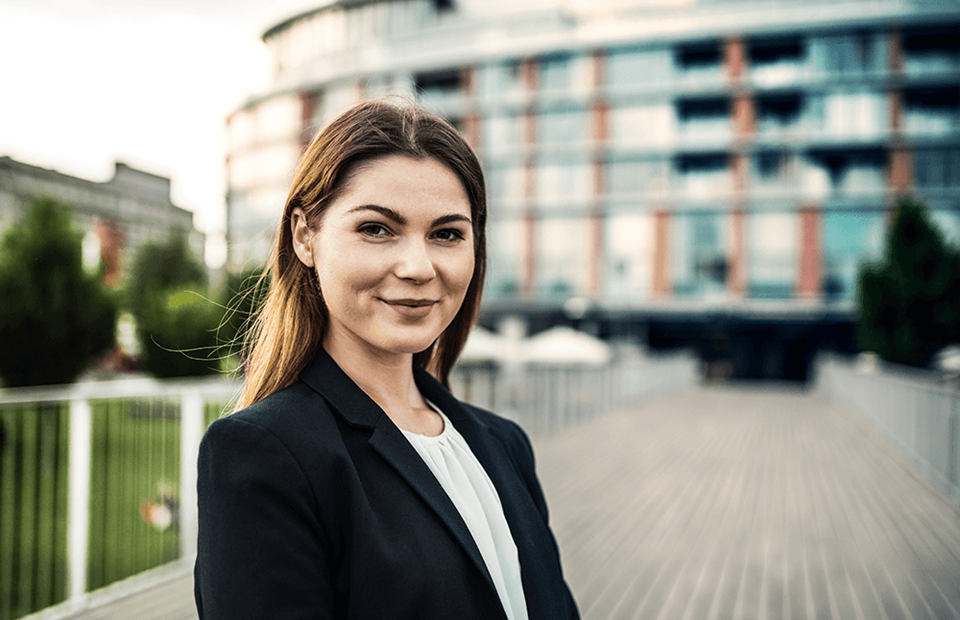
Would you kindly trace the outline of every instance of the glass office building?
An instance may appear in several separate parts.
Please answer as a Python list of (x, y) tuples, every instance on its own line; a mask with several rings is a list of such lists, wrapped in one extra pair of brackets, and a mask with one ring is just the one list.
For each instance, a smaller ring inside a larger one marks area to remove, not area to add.
[[(360, 97), (397, 93), (411, 96), (451, 120), (478, 151), (487, 175), (489, 204), (489, 271), (482, 321), (492, 324), (505, 315), (524, 317), (533, 330), (558, 322), (580, 320), (602, 335), (636, 337), (654, 346), (726, 340), (725, 351), (751, 348), (734, 342), (740, 330), (767, 329), (768, 340), (793, 342), (783, 350), (814, 350), (823, 339), (850, 339), (858, 266), (881, 255), (888, 214), (898, 195), (909, 191), (925, 200), (949, 240), (960, 241), (960, 11), (935, 2), (689, 0), (685, 2), (606, 0), (562, 4), (537, 1), (339, 1), (290, 18), (264, 33), (276, 63), (272, 90), (256, 94), (230, 117), (228, 224), (232, 265), (264, 260), (299, 152), (323, 122)], [(780, 371), (753, 371), (747, 362), (740, 376), (775, 375)], [(563, 313), (572, 297), (587, 313)]]

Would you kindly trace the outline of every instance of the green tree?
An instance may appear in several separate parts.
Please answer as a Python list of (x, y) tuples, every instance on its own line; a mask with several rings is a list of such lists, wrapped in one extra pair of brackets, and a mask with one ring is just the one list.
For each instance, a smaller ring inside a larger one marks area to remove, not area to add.
[(860, 318), (857, 327), (857, 341), (863, 349), (873, 351), (886, 360), (902, 364), (921, 366), (927, 364), (935, 352), (945, 346), (960, 342), (960, 251), (946, 245), (942, 233), (931, 220), (926, 207), (910, 198), (904, 198), (897, 206), (887, 238), (885, 257), (878, 263), (863, 265), (858, 280)]
[(201, 287), (197, 284), (185, 285), (155, 292), (147, 292), (143, 300), (142, 310), (137, 320), (139, 337), (141, 344), (141, 363), (144, 370), (161, 378), (195, 376), (211, 374), (219, 371), (221, 354), (217, 346), (217, 327), (222, 316), (222, 308), (200, 293)]
[(209, 299), (204, 267), (191, 253), (185, 235), (178, 231), (165, 241), (144, 244), (138, 252), (128, 281), (127, 302), (137, 324), (137, 333), (141, 348), (141, 365), (144, 370), (158, 377), (178, 377), (210, 374), (219, 370), (219, 356), (217, 352), (217, 327), (223, 314), (218, 305)]
[(101, 283), (99, 274), (85, 272), (82, 262), (82, 235), (72, 225), (68, 207), (50, 198), (31, 199), (24, 220), (6, 231), (0, 241), (0, 375), (6, 387), (68, 383), (76, 379), (95, 357), (114, 345), (115, 339), (117, 308), (116, 299)]
[(135, 258), (127, 284), (127, 304), (135, 317), (139, 319), (148, 295), (172, 288), (182, 287), (187, 284), (198, 285), (205, 291), (207, 287), (206, 271), (203, 266), (190, 250), (186, 234), (181, 231), (175, 231), (166, 240), (147, 243), (141, 246)]
[(244, 340), (269, 290), (270, 279), (268, 274), (262, 276), (264, 269), (260, 268), (239, 272), (228, 272), (221, 296), (221, 300), (225, 311), (219, 328), (218, 339), (224, 352), (229, 355), (242, 355)]

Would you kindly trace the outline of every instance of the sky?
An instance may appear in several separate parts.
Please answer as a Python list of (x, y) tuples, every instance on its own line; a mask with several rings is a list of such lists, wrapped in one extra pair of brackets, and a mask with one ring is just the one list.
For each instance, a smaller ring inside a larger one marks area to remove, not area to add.
[(260, 37), (267, 27), (307, 6), (300, 0), (75, 0), (0, 0), (0, 155), (94, 181), (110, 180), (116, 160), (172, 179), (172, 202), (195, 213), (194, 224), (208, 236), (206, 264), (216, 268), (225, 262), (225, 125), (228, 114), (269, 83), (270, 58)]

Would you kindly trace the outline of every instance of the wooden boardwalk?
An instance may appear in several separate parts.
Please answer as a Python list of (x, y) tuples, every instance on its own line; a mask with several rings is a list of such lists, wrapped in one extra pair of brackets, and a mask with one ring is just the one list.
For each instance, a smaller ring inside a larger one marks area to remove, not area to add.
[[(701, 388), (626, 411), (610, 414), (535, 442), (539, 471), (551, 509), (551, 521), (560, 545), (567, 578), (586, 620), (653, 619), (687, 620), (734, 619), (839, 620), (960, 619), (960, 509), (919, 476), (859, 418), (812, 395), (787, 388), (714, 387)], [(145, 591), (72, 617), (87, 620), (120, 618), (194, 620), (191, 575), (181, 573)]]

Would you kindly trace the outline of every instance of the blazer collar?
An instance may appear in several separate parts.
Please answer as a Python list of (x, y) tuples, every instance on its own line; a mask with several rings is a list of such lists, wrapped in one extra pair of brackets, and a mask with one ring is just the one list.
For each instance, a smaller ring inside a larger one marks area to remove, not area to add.
[[(321, 346), (316, 355), (300, 375), (301, 380), (325, 397), (345, 420), (356, 426), (376, 428), (381, 417), (386, 415), (380, 407), (344, 372)], [(429, 373), (418, 366), (414, 366), (414, 378), (418, 388), (427, 399), (436, 404), (459, 429), (458, 421), (467, 420), (482, 424), (477, 418), (468, 411)]]
[[(474, 540), (457, 509), (433, 474), (400, 430), (378, 405), (351, 379), (321, 347), (314, 359), (301, 374), (300, 379), (324, 397), (334, 411), (351, 425), (373, 429), (369, 443), (400, 475), (438, 516), (484, 576), (496, 597), (495, 586)], [(414, 374), (417, 385), (423, 395), (441, 409), (465, 438), (486, 470), (490, 466), (479, 454), (488, 455), (488, 450), (475, 446), (476, 434), (468, 430), (464, 434), (465, 427), (475, 428), (482, 423), (462, 406), (438, 381), (420, 367), (414, 367)], [(493, 482), (499, 488), (499, 479)]]

